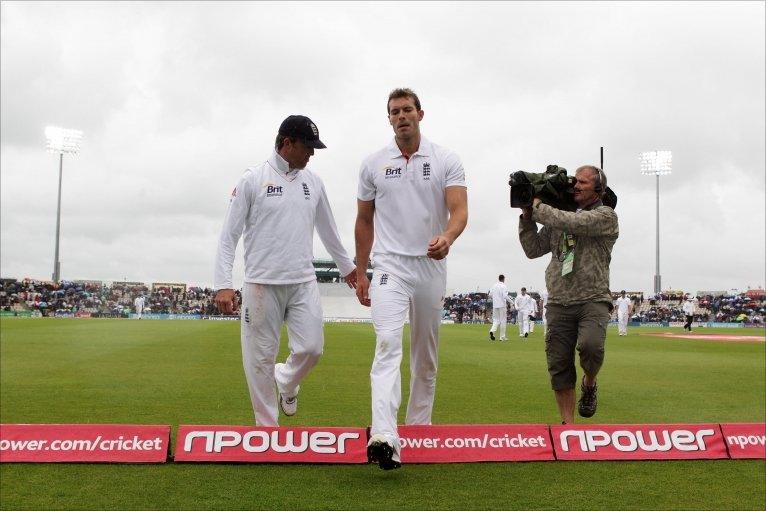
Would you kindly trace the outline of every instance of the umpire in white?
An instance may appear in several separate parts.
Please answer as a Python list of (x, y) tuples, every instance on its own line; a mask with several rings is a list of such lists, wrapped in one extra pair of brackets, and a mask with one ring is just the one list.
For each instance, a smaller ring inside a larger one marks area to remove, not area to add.
[[(397, 415), (401, 400), (402, 333), (406, 317), (410, 316), (410, 392), (405, 424), (430, 424), (434, 399), (438, 361), (438, 336), (446, 282), (446, 258), (451, 246), (467, 224), (467, 193), (462, 163), (455, 153), (422, 137), (418, 126), (424, 115), (417, 95), (411, 89), (394, 89), (387, 100), (388, 119), (396, 135), (391, 142), (365, 159), (361, 166), (358, 190), (358, 213), (355, 230), (357, 273), (357, 296), (362, 304), (372, 307), (372, 320), (376, 335), (376, 350), (371, 372), (372, 402), (372, 425), (367, 457), (384, 469), (398, 468), (400, 464)], [(372, 250), (373, 282), (369, 281), (365, 272)]]
[[(317, 127), (309, 118), (301, 115), (291, 115), (281, 123), (272, 154), (265, 162), (247, 169), (232, 193), (217, 251), (215, 271), (216, 304), (222, 313), (229, 314), (236, 308), (232, 277), (232, 266), (238, 241), (242, 234), (244, 239), (245, 275), (242, 293), (241, 338), (244, 368), (257, 424), (263, 426), (278, 426), (278, 415), (275, 382), (279, 396), (279, 404), (286, 415), (295, 415), (300, 382), (318, 362), (324, 346), (321, 303), (313, 263), (313, 235), (315, 227), (322, 242), (337, 264), (349, 287), (356, 286), (356, 269), (341, 243), (322, 180), (306, 166), (315, 149), (327, 147), (320, 141)], [(287, 323), (290, 354), (284, 364), (275, 364), (279, 348), (281, 324)]]

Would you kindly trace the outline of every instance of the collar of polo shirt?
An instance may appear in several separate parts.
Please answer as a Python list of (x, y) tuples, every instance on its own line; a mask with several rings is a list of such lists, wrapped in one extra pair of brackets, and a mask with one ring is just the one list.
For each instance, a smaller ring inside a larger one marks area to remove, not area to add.
[(300, 169), (290, 169), (289, 164), (275, 149), (268, 161), (271, 167), (281, 175), (285, 176), (287, 178), (294, 178), (297, 174)]
[[(417, 151), (411, 155), (410, 154), (410, 159), (415, 156), (421, 156), (430, 157), (432, 154), (432, 150), (431, 143), (426, 138), (421, 135), (420, 145)], [(389, 144), (388, 149), (392, 157), (393, 158), (400, 157), (404, 157), (396, 142), (396, 138), (394, 137)]]

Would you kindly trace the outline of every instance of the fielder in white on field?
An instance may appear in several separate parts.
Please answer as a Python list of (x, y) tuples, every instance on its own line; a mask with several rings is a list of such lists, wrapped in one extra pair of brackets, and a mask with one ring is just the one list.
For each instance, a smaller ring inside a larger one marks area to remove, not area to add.
[(135, 314), (136, 314), (137, 319), (142, 319), (142, 315), (145, 304), (145, 299), (143, 295), (140, 295), (134, 299)]
[(533, 300), (531, 296), (527, 294), (525, 287), (522, 287), (520, 294), (515, 298), (514, 305), (517, 310), (517, 322), (519, 329), (519, 337), (528, 337), (529, 331), (529, 317), (533, 310), (534, 309)]
[(493, 311), (493, 322), (489, 334), (491, 342), (495, 340), (494, 334), (499, 328), (500, 332), (500, 341), (507, 341), (506, 335), (507, 321), (507, 304), (509, 300), (509, 292), (504, 282), (505, 278), (502, 274), (498, 276), (498, 281), (492, 287), (489, 292), (492, 303)]
[(535, 322), (539, 309), (539, 307), (536, 299), (530, 295), (532, 305), (532, 309), (529, 318), (529, 333), (534, 333)]
[(547, 289), (543, 289), (540, 293), (541, 300), (542, 304), (542, 321), (544, 329), (544, 335), (547, 335), (547, 327), (546, 308), (548, 300), (548, 293)]
[[(401, 401), (401, 364), (403, 349), (402, 333), (406, 317), (410, 316), (410, 391), (405, 424), (430, 424), (434, 399), (438, 361), (439, 328), (446, 285), (446, 255), (467, 224), (467, 194), (462, 163), (455, 153), (420, 136), (419, 124), (424, 115), (417, 95), (409, 89), (395, 89), (389, 96), (387, 103), (388, 120), (396, 136), (387, 146), (366, 158), (361, 165), (358, 193), (358, 212), (356, 227), (357, 296), (361, 304), (372, 307), (371, 315), (376, 336), (376, 349), (371, 371), (372, 403), (371, 437), (368, 446), (368, 459), (386, 470), (400, 467), (400, 447), (397, 426), (397, 414)], [(372, 251), (373, 272), (372, 284), (364, 273)]]
[(627, 327), (628, 321), (632, 313), (632, 302), (630, 298), (626, 296), (626, 291), (622, 290), (619, 298), (617, 298), (616, 303), (618, 327), (619, 336), (627, 336)]
[[(307, 116), (291, 115), (280, 125), (274, 150), (268, 160), (246, 170), (233, 192), (219, 241), (215, 270), (216, 305), (223, 314), (235, 311), (235, 293), (232, 281), (232, 266), (239, 237), (244, 236), (245, 279), (242, 291), (241, 340), (243, 363), (256, 422), (260, 426), (278, 426), (277, 392), (281, 409), (288, 416), (296, 414), (299, 384), (319, 360), (324, 345), (322, 315), (319, 292), (313, 263), (313, 234), (315, 229), (350, 288), (356, 285), (355, 266), (342, 246), (322, 180), (306, 166), (315, 149), (327, 147), (320, 141), (317, 127)], [(287, 324), (290, 353), (285, 363), (275, 364), (279, 348), (281, 324)]]

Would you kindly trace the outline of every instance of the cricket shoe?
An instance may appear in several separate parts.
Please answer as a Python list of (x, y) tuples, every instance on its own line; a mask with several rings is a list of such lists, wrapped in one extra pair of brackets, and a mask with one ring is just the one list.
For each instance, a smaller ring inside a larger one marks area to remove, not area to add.
[[(279, 405), (283, 413), (287, 416), (292, 416), (296, 414), (298, 405), (298, 399), (297, 395), (300, 389), (300, 386), (296, 387), (295, 394), (292, 396), (286, 396), (279, 387), (277, 382), (277, 389), (279, 396)], [(275, 364), (275, 381), (276, 379), (277, 368), (286, 364)]]
[(596, 382), (592, 387), (584, 385), (584, 376), (581, 385), (581, 396), (578, 405), (578, 411), (579, 415), (585, 418), (590, 418), (596, 413), (597, 407), (597, 386)]
[(367, 455), (370, 463), (378, 463), (379, 467), (384, 470), (389, 470), (401, 468), (401, 462), (393, 457), (399, 457), (394, 448), (385, 436), (381, 434), (376, 434), (371, 436), (370, 440), (367, 447)]

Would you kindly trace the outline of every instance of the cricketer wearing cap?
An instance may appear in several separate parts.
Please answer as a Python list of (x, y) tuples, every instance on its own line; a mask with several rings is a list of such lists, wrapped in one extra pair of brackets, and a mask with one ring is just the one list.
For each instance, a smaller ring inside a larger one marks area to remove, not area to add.
[[(417, 95), (409, 89), (395, 89), (389, 96), (387, 103), (388, 119), (396, 135), (388, 145), (364, 159), (361, 166), (358, 190), (358, 214), (355, 228), (357, 273), (357, 296), (362, 304), (373, 308), (371, 314), (376, 337), (376, 349), (371, 371), (372, 403), (372, 424), (367, 456), (385, 470), (400, 467), (397, 414), (401, 401), (402, 332), (406, 317), (410, 317), (410, 391), (405, 424), (430, 424), (436, 384), (440, 319), (446, 285), (446, 258), (451, 246), (467, 224), (467, 192), (462, 164), (457, 155), (421, 136), (419, 125), (424, 115)], [(372, 251), (373, 278), (371, 284), (364, 272)]]
[[(314, 228), (350, 287), (355, 287), (356, 279), (355, 267), (341, 243), (322, 180), (306, 166), (315, 149), (327, 147), (320, 141), (317, 127), (308, 117), (295, 115), (287, 117), (280, 127), (274, 150), (266, 162), (247, 168), (232, 194), (219, 241), (215, 270), (216, 303), (222, 313), (232, 313), (236, 305), (232, 279), (232, 266), (238, 241), (244, 231), (245, 278), (242, 291), (241, 336), (243, 362), (256, 422), (262, 426), (278, 426), (278, 415), (275, 382), (281, 408), (287, 416), (297, 412), (297, 397), (300, 382), (316, 364), (323, 350), (323, 326), (319, 292), (312, 260)], [(287, 323), (290, 354), (284, 364), (274, 364), (278, 353), (281, 324)]]

